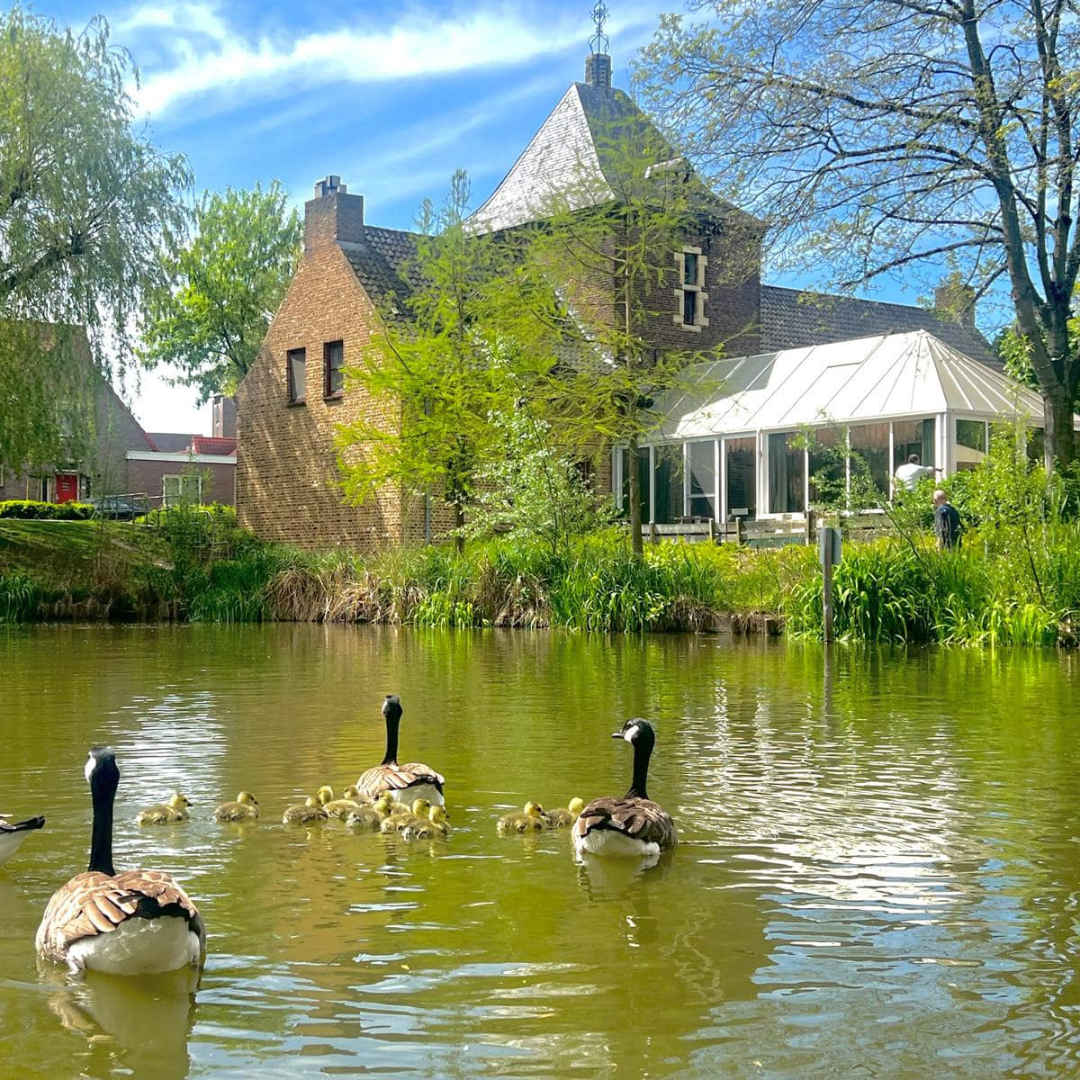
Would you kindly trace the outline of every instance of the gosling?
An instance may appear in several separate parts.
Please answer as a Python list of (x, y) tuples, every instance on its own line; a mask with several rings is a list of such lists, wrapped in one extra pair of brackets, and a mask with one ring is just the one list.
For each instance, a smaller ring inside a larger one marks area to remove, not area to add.
[(215, 821), (220, 823), (245, 821), (259, 819), (259, 806), (256, 797), (248, 791), (240, 791), (235, 801), (222, 803), (215, 809), (213, 817)]
[(367, 800), (362, 800), (355, 785), (349, 785), (344, 790), (340, 799), (334, 799), (331, 788), (321, 788), (319, 792), (330, 792), (330, 798), (323, 800), (320, 794), (320, 800), (328, 816), (332, 818), (346, 819), (350, 813), (365, 804)]
[(140, 826), (155, 825), (185, 821), (189, 818), (188, 808), (191, 804), (190, 800), (178, 790), (171, 797), (166, 804), (158, 804), (150, 807), (140, 812), (135, 819), (135, 823)]
[(424, 820), (418, 817), (401, 829), (403, 838), (408, 839), (428, 839), (447, 836), (450, 831), (446, 809), (441, 804), (430, 807), (428, 820)]
[(412, 804), (411, 808), (403, 806), (400, 811), (395, 811), (381, 823), (380, 829), (384, 833), (402, 832), (407, 826), (418, 821), (429, 820), (428, 816), (431, 806), (430, 801), (425, 798), (417, 798)]
[(550, 828), (556, 829), (567, 828), (573, 825), (586, 805), (583, 799), (576, 797), (569, 801), (567, 808), (556, 808), (546, 812)]
[(298, 804), (288, 807), (283, 814), (282, 823), (287, 825), (311, 824), (327, 820), (327, 814), (318, 800), (313, 796), (308, 796), (303, 804)]
[(509, 813), (500, 818), (497, 826), (499, 833), (524, 833), (532, 831), (540, 831), (549, 827), (549, 821), (541, 805), (533, 801), (526, 803), (523, 811)]
[(392, 793), (388, 791), (382, 794), (371, 804), (358, 804), (355, 809), (349, 811), (345, 819), (346, 825), (351, 828), (364, 828), (374, 830), (379, 828), (384, 820), (390, 816), (392, 808), (395, 804)]

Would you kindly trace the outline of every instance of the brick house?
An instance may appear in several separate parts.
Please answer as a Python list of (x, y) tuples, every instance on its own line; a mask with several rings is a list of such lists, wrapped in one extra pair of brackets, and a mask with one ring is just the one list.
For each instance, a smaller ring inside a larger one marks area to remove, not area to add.
[[(358, 507), (344, 504), (338, 485), (334, 429), (361, 416), (379, 419), (389, 427), (400, 424), (400, 412), (392, 402), (371, 400), (360, 387), (344, 387), (341, 371), (364, 351), (378, 322), (377, 303), (387, 297), (408, 298), (402, 271), (415, 251), (415, 235), (366, 223), (363, 198), (332, 176), (316, 185), (315, 197), (306, 203), (304, 256), (258, 355), (238, 391), (237, 505), (241, 523), (263, 537), (313, 547), (341, 544), (364, 550), (422, 541), (426, 535), (424, 508), (389, 486), (377, 499)], [(871, 335), (924, 329), (979, 360), (991, 360), (989, 349), (969, 318), (962, 323), (919, 308), (834, 297), (808, 298), (797, 291), (761, 284), (761, 227), (751, 217), (714, 197), (665, 143), (628, 94), (611, 86), (611, 57), (594, 53), (587, 58), (585, 81), (572, 84), (494, 192), (470, 220), (477, 232), (503, 232), (540, 220), (553, 195), (573, 191), (574, 207), (605, 205), (616, 197), (604, 135), (613, 130), (649, 138), (658, 169), (678, 169), (693, 188), (691, 224), (670, 255), (671, 274), (646, 301), (651, 314), (645, 336), (655, 347), (705, 351), (722, 346), (726, 355), (751, 354), (803, 344), (820, 344)], [(594, 279), (584, 287), (615, 311), (615, 282)], [(434, 505), (430, 531), (437, 535), (450, 521), (446, 507)], [(609, 462), (597, 475), (602, 488), (620, 478)]]

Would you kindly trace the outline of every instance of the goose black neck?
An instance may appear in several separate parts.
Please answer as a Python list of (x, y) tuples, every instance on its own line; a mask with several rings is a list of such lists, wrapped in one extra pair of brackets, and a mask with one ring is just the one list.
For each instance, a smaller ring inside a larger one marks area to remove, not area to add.
[(88, 870), (100, 872), (111, 876), (115, 874), (112, 851), (113, 816), (116, 783), (107, 781), (92, 785), (93, 813), (92, 842)]
[(627, 798), (635, 798), (648, 799), (647, 788), (647, 778), (649, 762), (652, 750), (652, 742), (640, 739), (634, 743), (634, 760), (632, 785), (627, 794)]
[(386, 717), (386, 752), (382, 764), (387, 765), (397, 764), (398, 741), (400, 717), (391, 714)]

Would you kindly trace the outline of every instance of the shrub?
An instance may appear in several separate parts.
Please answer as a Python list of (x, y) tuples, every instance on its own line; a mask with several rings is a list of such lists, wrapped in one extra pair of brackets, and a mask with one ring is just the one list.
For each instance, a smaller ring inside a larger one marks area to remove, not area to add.
[(93, 513), (93, 505), (74, 501), (55, 503), (26, 500), (9, 500), (0, 502), (0, 518), (31, 520), (89, 520)]

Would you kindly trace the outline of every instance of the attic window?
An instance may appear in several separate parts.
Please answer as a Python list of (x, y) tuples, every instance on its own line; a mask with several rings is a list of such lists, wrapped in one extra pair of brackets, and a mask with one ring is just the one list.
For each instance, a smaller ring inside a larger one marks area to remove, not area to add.
[(343, 341), (337, 341), (324, 344), (324, 396), (328, 398), (339, 398), (343, 396), (344, 388), (343, 361)]
[(705, 281), (705, 272), (708, 260), (699, 247), (685, 247), (674, 254), (679, 285), (674, 291), (678, 304), (677, 309), (673, 316), (673, 322), (682, 329), (700, 333), (702, 328), (709, 325), (709, 321), (705, 314), (705, 304), (709, 295), (704, 291)]
[(287, 351), (287, 368), (288, 398), (289, 404), (303, 404), (306, 400), (306, 350), (302, 348)]

